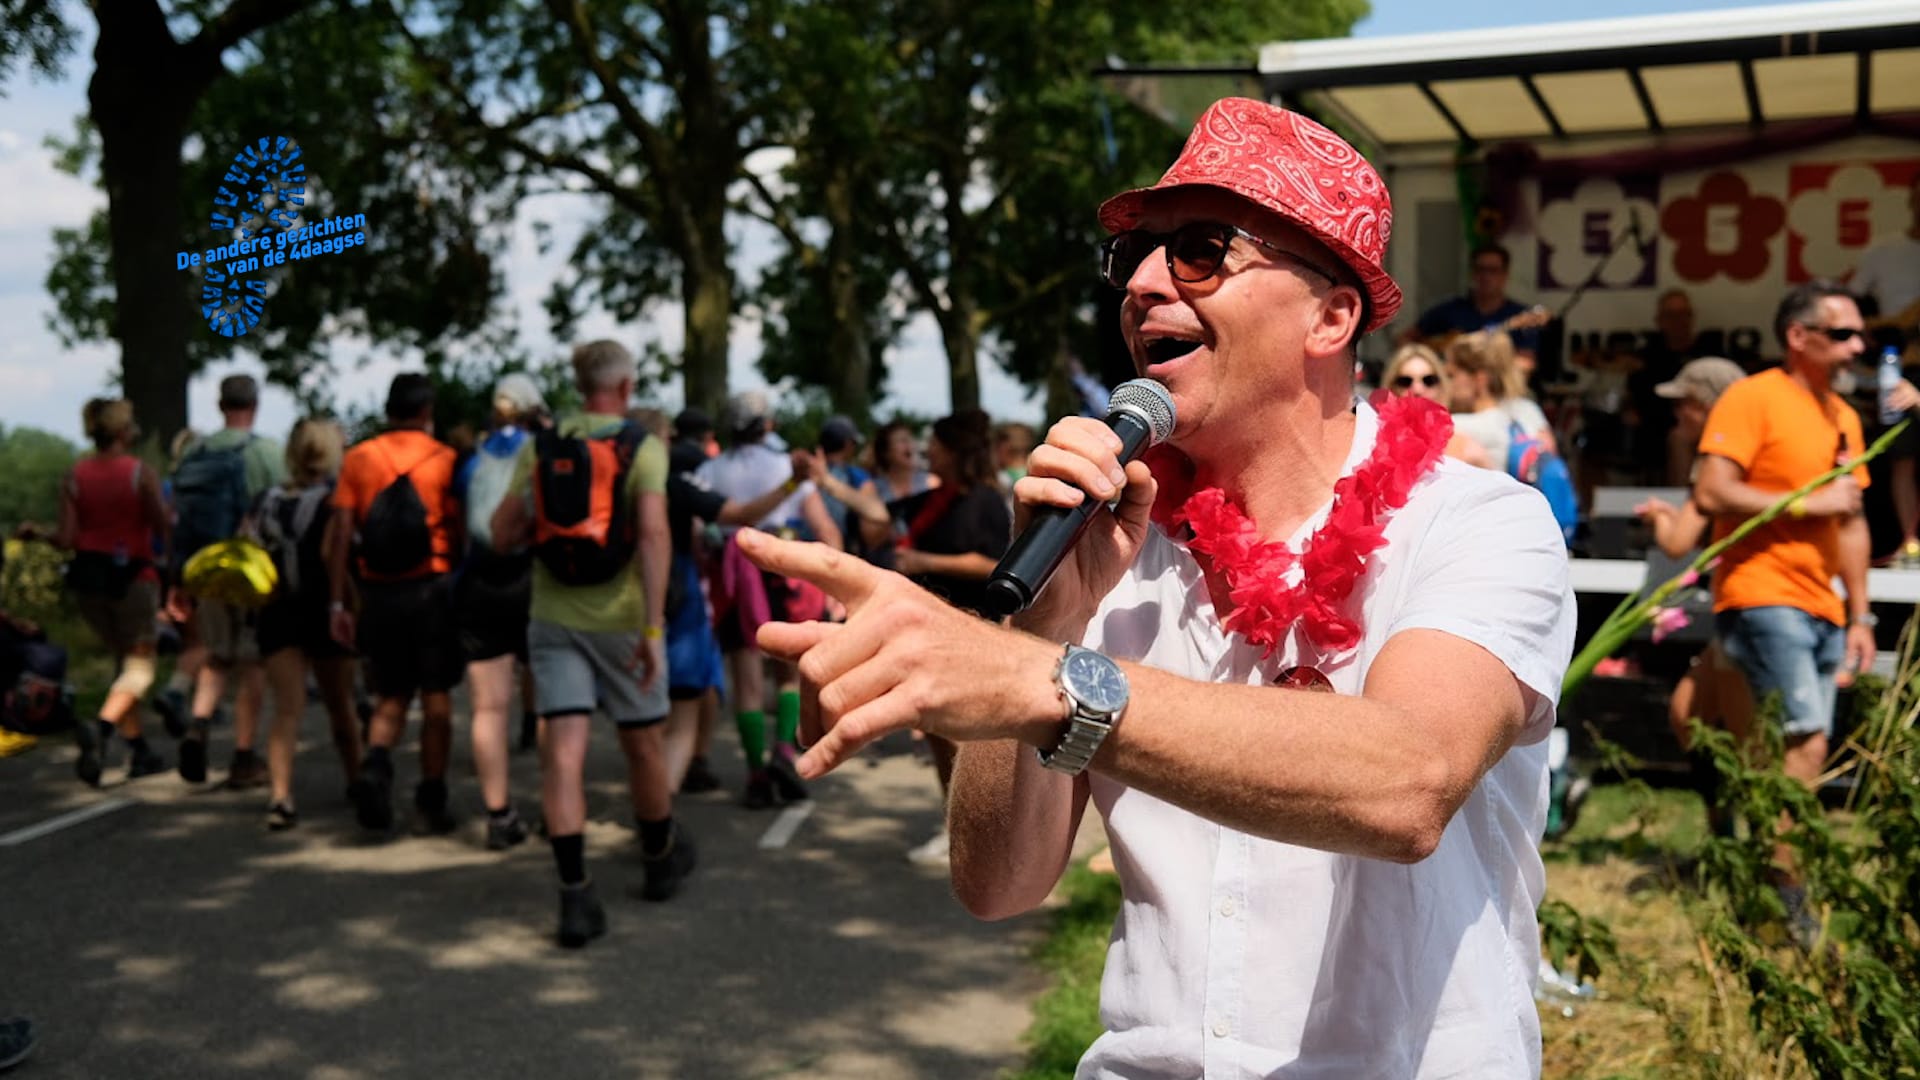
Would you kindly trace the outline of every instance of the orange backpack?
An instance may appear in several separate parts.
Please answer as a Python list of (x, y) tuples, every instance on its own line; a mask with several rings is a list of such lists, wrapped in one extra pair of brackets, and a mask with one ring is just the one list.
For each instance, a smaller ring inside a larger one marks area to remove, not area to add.
[(591, 586), (611, 581), (632, 563), (638, 541), (638, 523), (634, 500), (625, 497), (628, 477), (638, 450), (648, 436), (645, 430), (629, 422), (602, 437), (562, 436), (556, 428), (542, 431), (535, 436), (534, 509), (534, 552), (558, 582), (572, 586)]

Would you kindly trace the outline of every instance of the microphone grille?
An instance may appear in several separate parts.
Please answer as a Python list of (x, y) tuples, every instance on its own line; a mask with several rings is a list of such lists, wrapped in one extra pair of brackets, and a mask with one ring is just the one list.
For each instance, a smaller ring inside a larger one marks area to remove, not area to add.
[(1158, 445), (1172, 434), (1176, 420), (1174, 403), (1169, 393), (1162, 384), (1150, 379), (1140, 378), (1123, 382), (1112, 392), (1109, 402), (1109, 413), (1125, 410), (1135, 412), (1146, 420), (1151, 431), (1150, 445)]

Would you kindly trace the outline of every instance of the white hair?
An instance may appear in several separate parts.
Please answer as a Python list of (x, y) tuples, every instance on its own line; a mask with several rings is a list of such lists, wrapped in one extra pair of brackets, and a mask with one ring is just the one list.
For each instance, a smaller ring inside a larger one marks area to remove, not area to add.
[(636, 365), (632, 354), (617, 342), (604, 339), (577, 346), (573, 351), (571, 361), (578, 389), (583, 393), (615, 389), (621, 382), (633, 379), (636, 374)]

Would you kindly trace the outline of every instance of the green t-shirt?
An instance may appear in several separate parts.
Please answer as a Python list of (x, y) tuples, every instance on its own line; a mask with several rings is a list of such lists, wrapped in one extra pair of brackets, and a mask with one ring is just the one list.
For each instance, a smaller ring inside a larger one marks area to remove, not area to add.
[(287, 479), (283, 448), (276, 440), (255, 436), (243, 429), (224, 428), (198, 440), (197, 444), (213, 450), (229, 450), (245, 444), (243, 455), (249, 500), (256, 499), (263, 492)]
[[(539, 560), (534, 560), (531, 617), (582, 632), (634, 632), (644, 625), (646, 609), (644, 588), (636, 565), (608, 582), (592, 586), (569, 586), (555, 580)], [(649, 437), (641, 444), (628, 475), (627, 491), (637, 506), (643, 493), (665, 493), (669, 458), (661, 440)], [(622, 417), (602, 414), (585, 414), (562, 418), (557, 428), (564, 437), (610, 437), (624, 422)], [(511, 489), (522, 498), (530, 500), (535, 440), (529, 438), (521, 448)]]

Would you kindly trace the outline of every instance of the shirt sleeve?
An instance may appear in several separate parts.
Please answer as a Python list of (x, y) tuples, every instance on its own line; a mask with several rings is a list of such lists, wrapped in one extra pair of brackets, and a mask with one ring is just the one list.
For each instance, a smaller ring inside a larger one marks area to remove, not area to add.
[(664, 494), (667, 489), (668, 458), (664, 444), (657, 438), (648, 436), (637, 450), (631, 472), (630, 484), (635, 493), (653, 493)]
[(688, 515), (710, 522), (717, 522), (727, 500), (716, 493), (701, 488), (694, 484), (683, 474), (671, 474), (667, 480), (667, 494), (670, 505), (681, 507)]
[(358, 516), (360, 512), (360, 490), (362, 483), (361, 475), (366, 457), (358, 447), (346, 453), (331, 501), (334, 508), (347, 510)]
[(1533, 694), (1533, 704), (1520, 743), (1536, 742), (1553, 726), (1559, 692), (1573, 650), (1575, 613), (1564, 540), (1545, 498), (1535, 489), (1487, 478), (1456, 506), (1447, 508), (1421, 543), (1407, 604), (1396, 612), (1387, 637), (1412, 629), (1434, 629), (1474, 643), (1496, 656)]
[(1758, 399), (1754, 399), (1750, 390), (1751, 380), (1745, 380), (1730, 387), (1723, 393), (1710, 412), (1697, 447), (1698, 453), (1717, 455), (1731, 460), (1744, 471), (1750, 467), (1764, 441), (1766, 432), (1765, 414)]
[(287, 477), (284, 448), (276, 441), (264, 438), (256, 438), (249, 446), (246, 456), (249, 493), (251, 497), (256, 497), (267, 490), (286, 481)]

